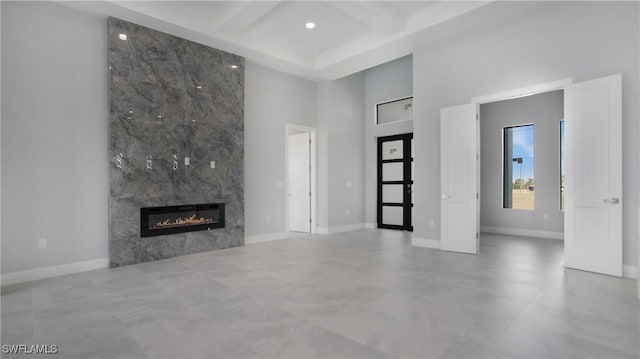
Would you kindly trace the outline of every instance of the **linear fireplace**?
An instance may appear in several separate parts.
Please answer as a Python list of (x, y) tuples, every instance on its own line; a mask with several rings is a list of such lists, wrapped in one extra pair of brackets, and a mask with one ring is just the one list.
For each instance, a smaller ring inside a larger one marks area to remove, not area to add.
[(208, 230), (225, 227), (225, 203), (211, 203), (209, 204), (201, 204), (174, 206), (140, 208), (141, 228), (141, 237), (146, 237), (187, 232), (195, 231)]

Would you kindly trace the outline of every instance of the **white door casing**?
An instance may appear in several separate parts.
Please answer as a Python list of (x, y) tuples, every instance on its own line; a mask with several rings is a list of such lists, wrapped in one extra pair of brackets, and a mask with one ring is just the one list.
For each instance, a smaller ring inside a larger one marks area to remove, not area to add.
[(304, 133), (292, 134), (288, 136), (288, 181), (289, 195), (288, 199), (289, 203), (289, 231), (311, 233), (311, 180), (310, 171), (311, 159), (310, 144), (310, 133), (306, 132)]
[(478, 234), (479, 230), (478, 213), (478, 140), (477, 107), (471, 104), (458, 106), (441, 109), (441, 246), (442, 250), (476, 254), (478, 250)]
[(622, 179), (621, 76), (620, 74), (566, 86), (564, 95), (565, 121), (566, 164), (565, 213), (565, 267), (621, 277), (623, 268), (622, 227)]

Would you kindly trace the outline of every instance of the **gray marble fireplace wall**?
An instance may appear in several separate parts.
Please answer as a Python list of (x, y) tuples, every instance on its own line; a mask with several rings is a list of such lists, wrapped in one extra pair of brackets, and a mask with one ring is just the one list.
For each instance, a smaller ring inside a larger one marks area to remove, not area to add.
[[(109, 140), (110, 168), (109, 249), (110, 263), (113, 267), (244, 245), (244, 199), (243, 176), (244, 141), (244, 58), (111, 17), (108, 21), (109, 91)], [(226, 227), (222, 229), (140, 238), (140, 207), (147, 207), (224, 202), (226, 206)]]

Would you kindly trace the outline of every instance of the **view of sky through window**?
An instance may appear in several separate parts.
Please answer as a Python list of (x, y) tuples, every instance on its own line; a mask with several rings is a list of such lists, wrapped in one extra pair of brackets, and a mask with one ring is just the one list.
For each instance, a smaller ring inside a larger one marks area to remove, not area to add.
[(522, 125), (520, 126), (508, 127), (504, 128), (504, 148), (503, 207), (515, 209), (534, 210), (534, 192), (535, 188), (534, 177), (534, 125)]
[(533, 125), (526, 126), (512, 127), (513, 141), (512, 159), (522, 158), (522, 163), (518, 163), (521, 161), (512, 161), (513, 165), (512, 178), (512, 183), (516, 183), (517, 178), (522, 178), (525, 182), (529, 179), (534, 179), (534, 129)]

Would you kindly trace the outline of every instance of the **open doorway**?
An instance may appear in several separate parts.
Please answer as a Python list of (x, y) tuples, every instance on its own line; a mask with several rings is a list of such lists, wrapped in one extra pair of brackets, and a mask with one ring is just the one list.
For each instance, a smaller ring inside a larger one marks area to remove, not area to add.
[(562, 163), (564, 144), (561, 134), (564, 118), (564, 91), (559, 89), (513, 99), (484, 103), (479, 106), (480, 154), (480, 230), (484, 233), (489, 233), (555, 239), (560, 240), (564, 239), (563, 182), (563, 172), (565, 167)]
[[(564, 89), (564, 116), (563, 134), (566, 147), (564, 198), (560, 192), (556, 203), (564, 205), (564, 261), (565, 267), (622, 277), (622, 210), (621, 201), (622, 183), (621, 128), (622, 76), (618, 74), (574, 84), (570, 79), (488, 96), (473, 98), (471, 104), (445, 108), (441, 109), (441, 249), (474, 254), (478, 252), (481, 202), (480, 191), (480, 152), (479, 107), (483, 104), (544, 93)], [(505, 138), (513, 140), (514, 128), (501, 128), (502, 183), (513, 181), (513, 163), (521, 164), (519, 157), (507, 148), (514, 143), (504, 145)], [(513, 205), (513, 192), (505, 194), (509, 186), (501, 192), (501, 206)], [(558, 123), (558, 135), (562, 124)], [(531, 192), (539, 189), (539, 184)]]
[(564, 119), (564, 89), (560, 89), (516, 98), (479, 104), (480, 162), (480, 221), (479, 252), (490, 251), (510, 262), (515, 260), (526, 265), (535, 263), (541, 273), (552, 273), (563, 265), (564, 249), (563, 172), (565, 167), (562, 162), (564, 145), (561, 131)]
[(310, 127), (288, 124), (284, 127), (286, 131), (285, 186), (285, 203), (286, 229), (291, 232), (316, 233), (316, 188), (317, 174), (316, 170), (317, 136), (317, 129)]

